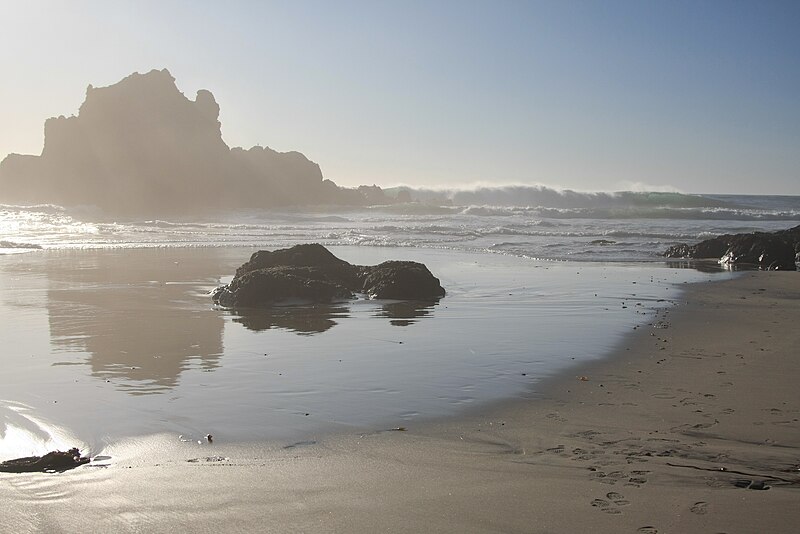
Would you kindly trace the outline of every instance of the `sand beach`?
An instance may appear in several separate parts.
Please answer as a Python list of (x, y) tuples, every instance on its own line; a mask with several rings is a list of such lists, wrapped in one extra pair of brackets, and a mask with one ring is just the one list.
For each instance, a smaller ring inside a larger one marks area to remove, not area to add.
[[(294, 433), (265, 440), (229, 439), (224, 433), (207, 442), (200, 433), (141, 432), (142, 414), (130, 411), (131, 438), (88, 440), (92, 464), (60, 474), (2, 474), (0, 522), (8, 532), (476, 532), (794, 532), (794, 512), (800, 502), (800, 404), (795, 383), (800, 371), (796, 325), (800, 316), (800, 281), (794, 272), (742, 272), (719, 281), (685, 284), (678, 297), (634, 324), (608, 348), (598, 346), (596, 357), (571, 364), (507, 399), (476, 403), (449, 417), (387, 418), (356, 424), (326, 424)], [(104, 421), (102, 405), (84, 412), (73, 432)], [(189, 277), (213, 287), (213, 281), (196, 272)], [(214, 360), (212, 349), (199, 365)]]

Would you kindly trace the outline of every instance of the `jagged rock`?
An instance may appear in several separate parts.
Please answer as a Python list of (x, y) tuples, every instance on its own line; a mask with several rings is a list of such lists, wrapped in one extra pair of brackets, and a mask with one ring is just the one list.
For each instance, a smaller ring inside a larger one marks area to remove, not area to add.
[(252, 270), (234, 278), (231, 283), (217, 291), (212, 298), (219, 304), (226, 307), (253, 307), (261, 304), (296, 300), (306, 302), (329, 302), (339, 299), (347, 299), (352, 297), (352, 291), (335, 279), (331, 279), (324, 269), (313, 267), (280, 266)]
[(763, 269), (776, 270), (795, 270), (800, 259), (800, 226), (771, 233), (760, 232), (741, 234), (724, 235), (703, 241), (694, 245), (681, 244), (672, 246), (663, 254), (666, 258), (716, 259), (720, 264), (735, 265), (753, 265)]
[(365, 293), (371, 298), (406, 300), (437, 300), (446, 294), (439, 281), (423, 264), (409, 261), (390, 261), (374, 266), (357, 266), (340, 259), (318, 244), (308, 244), (275, 251), (258, 251), (251, 256), (250, 260), (237, 269), (234, 279), (228, 284), (217, 289), (212, 296), (215, 303), (227, 307), (253, 307), (290, 301), (317, 302), (327, 302), (352, 298), (354, 293)]
[(36, 456), (20, 458), (6, 461), (0, 463), (0, 472), (22, 473), (23, 472), (55, 472), (68, 470), (90, 462), (90, 458), (82, 457), (78, 448), (73, 448), (65, 452), (61, 451), (53, 451), (41, 456)]
[(318, 244), (300, 244), (287, 249), (281, 249), (273, 251), (258, 251), (251, 255), (250, 260), (238, 268), (236, 272), (237, 277), (258, 269), (287, 266), (298, 267), (348, 267), (352, 265), (338, 258), (324, 247)]
[(66, 206), (93, 205), (116, 216), (206, 213), (210, 210), (320, 204), (385, 204), (395, 200), (376, 187), (361, 190), (342, 188), (323, 177), (319, 166), (298, 152), (278, 152), (267, 147), (229, 148), (222, 138), (219, 106), (211, 92), (201, 88), (193, 101), (180, 92), (170, 72), (163, 68), (143, 74), (135, 73), (108, 87), (87, 87), (85, 100), (76, 116), (51, 118), (45, 122), (44, 146), (40, 156), (11, 154), (0, 162), (0, 202), (27, 204), (52, 203)]
[(446, 292), (440, 285), (438, 279), (433, 276), (426, 266), (420, 263), (409, 261), (387, 261), (371, 268), (363, 283), (362, 291), (372, 298), (383, 299), (414, 300), (422, 300), (430, 298), (442, 298)]

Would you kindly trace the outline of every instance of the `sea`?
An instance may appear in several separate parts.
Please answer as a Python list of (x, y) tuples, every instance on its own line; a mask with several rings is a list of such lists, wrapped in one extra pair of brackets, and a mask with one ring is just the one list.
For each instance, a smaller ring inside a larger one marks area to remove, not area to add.
[[(148, 435), (198, 448), (221, 442), (268, 442), (283, 446), (313, 442), (335, 432), (369, 432), (404, 428), (512, 399), (535, 399), (546, 378), (563, 373), (581, 376), (581, 363), (604, 357), (621, 348), (632, 331), (642, 328), (668, 334), (670, 310), (685, 300), (688, 285), (738, 276), (727, 267), (664, 259), (667, 247), (731, 233), (778, 230), (800, 225), (800, 196), (685, 195), (676, 193), (567, 193), (537, 189), (420, 194), (420, 202), (356, 208), (335, 207), (210, 213), (200, 217), (114, 218), (90, 207), (0, 205), (0, 363), (0, 460), (77, 446), (88, 454), (110, 458), (120, 445)], [(304, 305), (233, 311), (215, 306), (209, 295), (257, 250), (319, 242), (350, 263), (375, 264), (392, 258), (425, 262), (448, 292), (439, 302), (374, 301), (363, 297), (327, 305)]]
[[(185, 218), (115, 219), (91, 207), (67, 208), (55, 205), (14, 206), (0, 204), (0, 254), (19, 253), (35, 249), (100, 249), (166, 247), (219, 247), (242, 246), (273, 248), (314, 242), (329, 246), (343, 245), (397, 248), (420, 248), (500, 254), (555, 261), (628, 262), (660, 262), (666, 247), (678, 243), (690, 243), (722, 234), (778, 230), (800, 224), (800, 196), (689, 195), (676, 193), (562, 193), (534, 188), (538, 195), (497, 194), (496, 189), (434, 197), (430, 201), (361, 208), (330, 207), (277, 210), (253, 210)], [(514, 200), (543, 200), (546, 204), (514, 205)], [(460, 199), (474, 203), (461, 205), (454, 202)]]

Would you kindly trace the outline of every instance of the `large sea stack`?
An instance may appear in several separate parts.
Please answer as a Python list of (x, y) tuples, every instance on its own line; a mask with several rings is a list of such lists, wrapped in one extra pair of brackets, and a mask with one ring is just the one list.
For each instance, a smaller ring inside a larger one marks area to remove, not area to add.
[(375, 191), (368, 200), (363, 191), (341, 188), (323, 177), (319, 166), (298, 152), (281, 153), (265, 147), (229, 148), (222, 138), (218, 104), (210, 91), (200, 90), (192, 101), (179, 91), (171, 74), (165, 69), (141, 74), (135, 73), (108, 87), (87, 87), (85, 100), (76, 116), (51, 118), (46, 121), (44, 147), (41, 156), (10, 154), (0, 164), (0, 202), (24, 204), (51, 203), (67, 206), (96, 206), (111, 214), (131, 215), (201, 213), (216, 209), (249, 208), (320, 204), (357, 204), (375, 203)]

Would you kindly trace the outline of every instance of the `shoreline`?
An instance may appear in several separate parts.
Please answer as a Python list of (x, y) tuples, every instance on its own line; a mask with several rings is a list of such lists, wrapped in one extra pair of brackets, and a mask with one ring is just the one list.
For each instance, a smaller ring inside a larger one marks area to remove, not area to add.
[(62, 474), (0, 477), (0, 495), (13, 505), (0, 512), (0, 521), (17, 531), (56, 530), (173, 531), (176, 525), (203, 532), (217, 530), (393, 532), (557, 532), (594, 530), (601, 532), (793, 532), (800, 491), (800, 407), (795, 380), (800, 374), (800, 362), (793, 358), (800, 340), (795, 328), (800, 320), (800, 277), (788, 272), (743, 272), (731, 280), (691, 284), (681, 293), (680, 305), (658, 311), (659, 328), (644, 326), (625, 336), (609, 356), (579, 365), (541, 382), (532, 398), (503, 401), (476, 408), (459, 417), (409, 424), (406, 431), (338, 434), (281, 447), (256, 443), (186, 446), (138, 441), (116, 455), (118, 461), (106, 469), (86, 467)]
[[(331, 248), (355, 264), (373, 264), (395, 256), (427, 263), (443, 279), (450, 295), (432, 306), (406, 306), (388, 301), (352, 301), (282, 313), (238, 313), (213, 307), (207, 292), (249, 258), (253, 250), (239, 248), (146, 250), (48, 251), (25, 257), (7, 257), (0, 267), (0, 285), (8, 289), (0, 306), (0, 330), (10, 347), (5, 374), (5, 404), (0, 403), (0, 416), (18, 428), (30, 428), (26, 415), (43, 421), (28, 447), (21, 439), (0, 449), (4, 458), (42, 454), (54, 448), (77, 446), (91, 454), (101, 454), (104, 447), (128, 437), (167, 434), (202, 437), (210, 432), (220, 441), (241, 442), (269, 439), (290, 443), (337, 431), (415, 425), (434, 418), (456, 416), (475, 407), (527, 394), (532, 384), (578, 362), (601, 357), (624, 335), (672, 297), (677, 283), (718, 277), (665, 267), (579, 263), (554, 264), (513, 257), (432, 250), (389, 251), (376, 247)], [(80, 440), (42, 446), (35, 442), (50, 426), (59, 426)], [(44, 377), (52, 387), (43, 388), (35, 377)]]
[[(794, 326), (800, 319), (800, 279), (795, 272), (742, 271), (734, 279), (688, 284), (676, 306), (659, 310), (651, 326), (643, 326), (627, 336), (602, 359), (584, 362), (542, 382), (529, 399), (504, 401), (480, 410), (458, 422), (433, 426), (432, 432), (493, 447), (496, 455), (509, 454), (508, 463), (522, 463), (540, 476), (555, 472), (546, 484), (533, 483), (536, 497), (549, 494), (548, 483), (568, 488), (540, 507), (533, 532), (551, 532), (597, 530), (604, 532), (794, 532), (792, 512), (800, 503), (800, 403), (794, 379), (800, 375), (800, 361), (794, 357), (800, 338)], [(570, 501), (577, 494), (584, 500)], [(522, 526), (510, 530), (525, 532)]]

